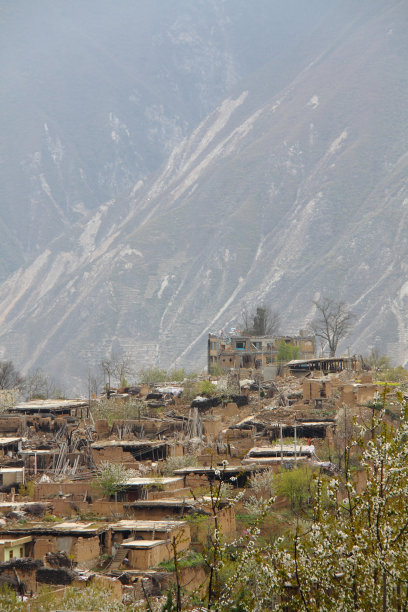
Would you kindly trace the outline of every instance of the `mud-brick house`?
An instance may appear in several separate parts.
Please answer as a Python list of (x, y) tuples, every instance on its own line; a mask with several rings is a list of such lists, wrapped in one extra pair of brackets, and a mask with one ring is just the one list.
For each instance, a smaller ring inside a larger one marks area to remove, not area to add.
[(57, 400), (33, 400), (25, 402), (22, 402), (10, 407), (9, 411), (12, 413), (24, 415), (36, 415), (40, 414), (47, 415), (84, 418), (87, 414), (88, 402), (82, 400), (72, 399), (63, 400), (59, 399)]
[(22, 434), (22, 431), (24, 422), (24, 418), (19, 415), (6, 414), (4, 413), (0, 415), (0, 436), (17, 436)]
[(162, 520), (122, 520), (110, 525), (112, 535), (112, 549), (116, 549), (121, 545), (125, 546), (127, 541), (140, 540), (146, 540), (150, 541), (157, 540), (175, 540), (177, 543), (177, 550), (180, 552), (188, 549), (191, 543), (190, 530), (188, 523), (186, 521)]
[(33, 593), (37, 591), (38, 583), (38, 571), (44, 568), (43, 562), (38, 560), (34, 560), (30, 558), (13, 558), (4, 562), (0, 561), (0, 585), (5, 584), (14, 589), (20, 594)]
[(105, 550), (105, 541), (107, 526), (81, 522), (43, 523), (26, 523), (22, 525), (9, 526), (0, 530), (0, 539), (7, 540), (30, 537), (31, 541), (27, 546), (29, 555), (35, 559), (41, 559), (49, 552), (65, 552), (74, 562), (90, 564), (98, 559)]
[(166, 519), (173, 520), (181, 520), (186, 516), (193, 514), (199, 510), (199, 502), (191, 498), (182, 497), (180, 498), (171, 498), (161, 497), (160, 499), (142, 500), (124, 503), (124, 507), (128, 514), (132, 515), (134, 519), (141, 520), (145, 520), (158, 521)]
[(251, 448), (242, 462), (249, 462), (257, 464), (260, 466), (280, 466), (287, 462), (292, 464), (298, 461), (303, 461), (312, 459), (314, 457), (315, 449), (314, 445), (307, 445), (283, 444), (285, 445), (280, 445), (256, 447)]
[(234, 465), (210, 467), (206, 466), (190, 466), (183, 468), (176, 469), (174, 472), (175, 476), (179, 476), (183, 478), (183, 485), (188, 489), (194, 487), (205, 486), (209, 483), (221, 480), (229, 483), (236, 487), (245, 487), (248, 480), (257, 469), (256, 466), (246, 465)]
[(375, 396), (378, 391), (378, 386), (374, 383), (356, 383), (352, 384), (346, 384), (341, 387), (341, 402), (351, 407), (361, 406), (369, 402), (373, 401)]
[(24, 448), (19, 454), (23, 461), (26, 469), (29, 474), (36, 474), (39, 472), (45, 472), (48, 470), (52, 470), (55, 465), (61, 452), (60, 448), (39, 449), (35, 448)]
[(123, 491), (120, 492), (119, 497), (124, 501), (129, 502), (141, 499), (147, 499), (159, 496), (171, 496), (181, 494), (186, 494), (182, 477), (136, 477), (127, 479), (123, 484)]
[(94, 460), (97, 464), (106, 461), (114, 463), (120, 463), (129, 466), (135, 465), (135, 461), (151, 460), (153, 461), (165, 459), (170, 455), (170, 446), (166, 441), (134, 440), (103, 440), (91, 443), (92, 455)]
[(126, 554), (129, 564), (130, 569), (146, 570), (157, 566), (161, 563), (173, 559), (174, 553), (170, 540), (134, 540), (122, 544), (122, 547), (127, 551)]
[(23, 443), (26, 439), (22, 437), (0, 437), (0, 458), (4, 456), (15, 457), (22, 448)]
[(9, 491), (11, 487), (17, 487), (21, 484), (25, 483), (25, 467), (0, 467), (0, 491)]

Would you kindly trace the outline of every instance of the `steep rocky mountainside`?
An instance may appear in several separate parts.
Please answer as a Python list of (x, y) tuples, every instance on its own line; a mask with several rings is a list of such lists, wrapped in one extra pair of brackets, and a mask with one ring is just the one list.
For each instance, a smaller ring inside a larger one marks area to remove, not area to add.
[(31, 261), (56, 236), (65, 234), (74, 223), (83, 224), (97, 207), (132, 187), (155, 171), (171, 152), (223, 98), (233, 85), (256, 69), (288, 39), (295, 34), (301, 36), (313, 22), (323, 0), (312, 0), (310, 12), (298, 7), (296, 14), (291, 7), (268, 6), (268, 0), (257, 0), (250, 6), (246, 0), (165, 0), (74, 0), (68, 3), (64, 0), (15, 0), (0, 7), (1, 107), (1, 218), (4, 238), (0, 279), (4, 279), (20, 265)]
[[(204, 102), (199, 94), (186, 101), (187, 87), (168, 69), (168, 83), (180, 88), (180, 100), (171, 103), (172, 113), (182, 119), (170, 136), (158, 130), (152, 159), (126, 137), (126, 145), (116, 159), (122, 178), (115, 184), (112, 168), (102, 158), (109, 153), (100, 138), (108, 138), (101, 129), (95, 141), (91, 128), (84, 146), (77, 144), (79, 153), (106, 182), (94, 177), (64, 148), (64, 158), (74, 174), (83, 168), (93, 196), (72, 195), (80, 184), (62, 170), (58, 179), (71, 196), (59, 199), (56, 188), (49, 187), (52, 197), (19, 203), (22, 238), (20, 248), (7, 247), (16, 255), (5, 271), (0, 304), (0, 352), (27, 369), (39, 365), (79, 387), (86, 371), (112, 349), (130, 352), (139, 367), (144, 364), (204, 366), (207, 332), (234, 324), (244, 302), (268, 301), (282, 313), (285, 331), (298, 331), (313, 315), (312, 300), (322, 294), (349, 301), (359, 320), (342, 348), (361, 352), (373, 345), (393, 353), (397, 362), (408, 360), (407, 274), (408, 144), (407, 10), (404, 2), (388, 1), (311, 3), (306, 15), (299, 12), (303, 2), (261, 2), (254, 22), (242, 2), (236, 17), (230, 2), (197, 2), (196, 21), (184, 22), (182, 40), (190, 40), (192, 22), (209, 48), (205, 33), (221, 27), (220, 6), (231, 38), (228, 46), (231, 71), (226, 75), (226, 53), (218, 55), (221, 68), (205, 83), (211, 93)], [(129, 119), (115, 111), (119, 123), (110, 126), (113, 150), (116, 130), (122, 147)], [(3, 223), (11, 224), (6, 239), (17, 240), (19, 225), (9, 215), (9, 200), (3, 206)], [(32, 175), (38, 194), (52, 184), (40, 167)], [(26, 236), (22, 212), (31, 208), (36, 216)], [(55, 225), (50, 212), (52, 200), (64, 209)], [(199, 52), (191, 60), (191, 79), (203, 74), (197, 66)], [(151, 93), (161, 105), (168, 97), (151, 85)], [(267, 36), (265, 24), (274, 24), (276, 36), (274, 44)], [(151, 125), (149, 116), (140, 129), (146, 142)], [(282, 23), (275, 21), (282, 5), (290, 7)], [(77, 131), (84, 137), (84, 125), (100, 129), (103, 122), (85, 123)], [(175, 11), (191, 3), (165, 3)], [(49, 147), (38, 159), (54, 159)], [(241, 47), (243, 28), (246, 32), (246, 50)], [(191, 110), (199, 98), (203, 106)], [(27, 247), (30, 235), (36, 246)], [(211, 55), (206, 67), (215, 66)], [(40, 215), (42, 200), (46, 218)], [(168, 33), (165, 11), (163, 28)], [(147, 74), (143, 85), (149, 89)]]

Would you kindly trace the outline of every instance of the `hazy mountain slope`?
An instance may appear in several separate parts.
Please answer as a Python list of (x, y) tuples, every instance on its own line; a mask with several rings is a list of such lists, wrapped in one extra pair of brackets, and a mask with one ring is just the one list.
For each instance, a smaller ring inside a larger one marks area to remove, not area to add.
[(123, 0), (119, 3), (113, 0), (41, 0), (15, 0), (0, 7), (0, 75), (1, 81), (0, 198), (2, 219), (7, 221), (11, 242), (0, 249), (7, 262), (0, 270), (1, 280), (24, 261), (28, 263), (57, 236), (69, 230), (72, 224), (86, 222), (88, 213), (104, 202), (124, 192), (156, 170), (173, 149), (222, 99), (232, 86), (259, 66), (294, 36), (304, 36), (317, 14), (328, 11), (323, 0), (312, 0), (307, 12), (298, 1), (278, 4), (257, 0), (249, 4), (246, 0), (171, 0)]
[(286, 331), (297, 331), (312, 315), (311, 301), (321, 293), (350, 301), (359, 318), (352, 338), (342, 346), (364, 351), (369, 345), (392, 348), (400, 360), (407, 360), (408, 148), (407, 12), (403, 2), (374, 2), (360, 3), (358, 9), (344, 2), (340, 11), (334, 6), (302, 37), (249, 76), (190, 135), (178, 144), (155, 177), (102, 207), (49, 244), (29, 267), (19, 269), (2, 285), (0, 349), (3, 355), (11, 355), (27, 368), (39, 364), (80, 384), (86, 370), (112, 348), (129, 351), (140, 367), (143, 363), (205, 365), (206, 333), (233, 323), (244, 301), (268, 300), (282, 312)]

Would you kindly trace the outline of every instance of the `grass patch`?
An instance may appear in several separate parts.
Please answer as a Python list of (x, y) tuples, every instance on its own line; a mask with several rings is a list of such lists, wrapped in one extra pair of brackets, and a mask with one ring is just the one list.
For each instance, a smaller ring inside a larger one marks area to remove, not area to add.
[(46, 512), (43, 518), (44, 521), (49, 522), (55, 523), (59, 523), (64, 521), (64, 519), (60, 517), (58, 517), (48, 512)]
[[(178, 565), (180, 569), (189, 568), (193, 568), (198, 567), (204, 565), (205, 561), (201, 553), (189, 551), (186, 555), (178, 560)], [(159, 564), (159, 567), (167, 571), (171, 572), (175, 572), (175, 563), (173, 558), (172, 560), (164, 561)]]

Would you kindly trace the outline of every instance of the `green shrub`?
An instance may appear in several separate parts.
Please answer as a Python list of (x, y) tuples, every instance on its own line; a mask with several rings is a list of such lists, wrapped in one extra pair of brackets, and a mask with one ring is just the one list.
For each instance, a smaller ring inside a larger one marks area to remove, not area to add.
[(3, 583), (0, 587), (0, 612), (24, 612), (27, 610), (26, 603), (22, 602), (13, 588), (6, 583)]
[(186, 374), (185, 368), (179, 368), (181, 369), (176, 369), (169, 372), (167, 376), (168, 376), (168, 380), (174, 382), (183, 382), (187, 375)]
[(167, 374), (165, 370), (159, 368), (153, 367), (142, 368), (138, 373), (138, 378), (139, 382), (150, 385), (157, 383), (162, 383), (166, 381)]
[(368, 365), (369, 365), (371, 369), (378, 373), (391, 368), (391, 362), (390, 358), (385, 355), (381, 354), (378, 349), (373, 349), (370, 354), (365, 360)]
[(300, 466), (290, 470), (283, 470), (275, 475), (275, 483), (277, 495), (281, 495), (287, 497), (290, 502), (292, 510), (299, 510), (306, 505), (311, 495), (313, 473), (307, 466)]
[(204, 524), (208, 522), (210, 517), (206, 514), (195, 513), (193, 514), (189, 514), (184, 517), (184, 520), (193, 525), (199, 526)]
[(199, 389), (199, 394), (203, 396), (210, 397), (216, 394), (216, 386), (208, 380), (204, 380), (199, 383), (198, 391)]
[(214, 364), (216, 365), (211, 366), (209, 372), (210, 375), (215, 377), (219, 377), (223, 375), (223, 370), (219, 364)]
[(287, 343), (283, 340), (281, 340), (278, 345), (277, 362), (287, 362), (298, 358), (299, 354), (299, 347)]
[[(198, 567), (204, 565), (205, 561), (201, 553), (193, 551), (189, 551), (186, 555), (178, 560), (178, 565), (180, 569)], [(173, 558), (171, 560), (160, 562), (159, 567), (171, 572), (175, 570), (175, 563)]]
[(120, 400), (116, 399), (106, 399), (106, 398), (99, 401), (93, 401), (91, 404), (91, 410), (94, 420), (106, 419), (111, 427), (114, 420), (136, 420), (142, 416), (146, 416), (149, 410), (145, 402), (141, 400), (132, 398), (128, 398)]
[(46, 512), (43, 518), (43, 521), (50, 522), (63, 522), (63, 519), (60, 517), (58, 517), (48, 512)]
[(387, 382), (408, 382), (408, 371), (402, 366), (398, 366), (394, 368), (387, 368), (383, 370), (377, 374), (377, 380)]
[(183, 391), (182, 396), (183, 400), (187, 401), (191, 401), (192, 400), (198, 395), (199, 395), (199, 385), (200, 383), (191, 379), (189, 379), (183, 383)]
[(172, 457), (168, 457), (165, 461), (161, 463), (160, 467), (163, 475), (172, 475), (176, 469), (180, 469), (185, 467), (196, 466), (198, 465), (198, 458), (194, 455), (182, 455), (184, 456)]
[(20, 483), (18, 490), (18, 494), (23, 497), (28, 497), (31, 499), (35, 498), (34, 497), (35, 485), (34, 481), (27, 481), (24, 485)]

